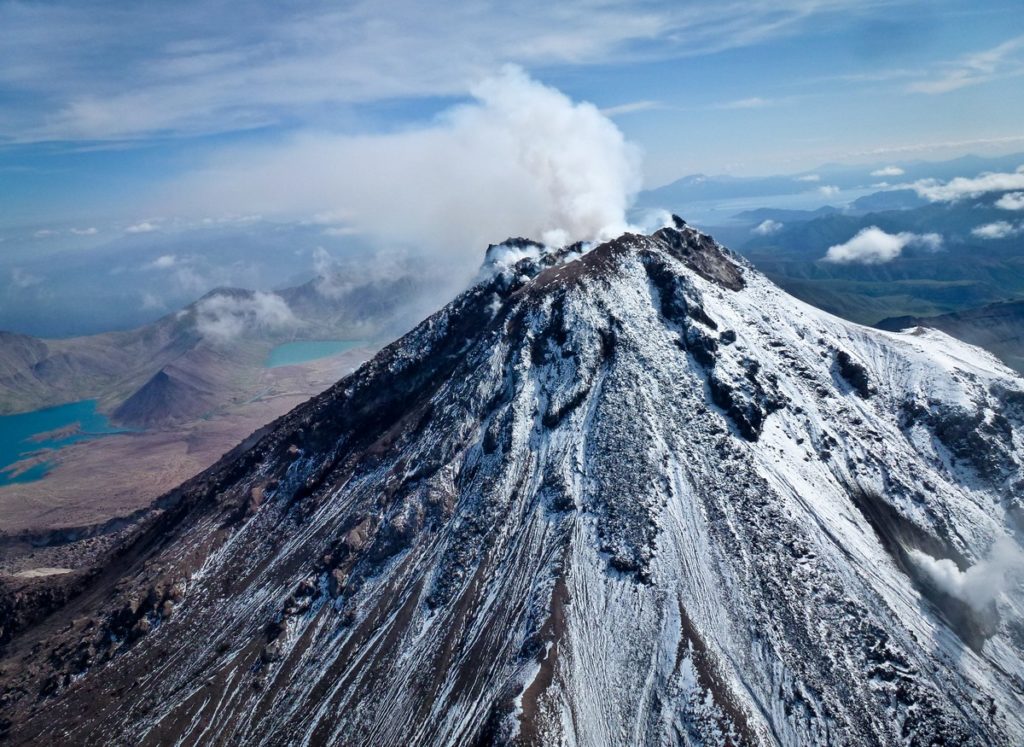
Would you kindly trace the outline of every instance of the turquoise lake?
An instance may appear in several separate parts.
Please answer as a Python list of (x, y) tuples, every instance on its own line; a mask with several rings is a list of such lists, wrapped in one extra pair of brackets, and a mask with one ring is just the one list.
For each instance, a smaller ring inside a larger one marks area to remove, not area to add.
[(268, 368), (299, 364), (326, 357), (349, 350), (367, 345), (367, 341), (329, 340), (320, 341), (299, 341), (282, 344), (274, 348), (270, 353), (265, 364)]
[[(42, 462), (13, 477), (7, 468), (34, 452), (45, 449), (58, 449), (77, 442), (124, 431), (111, 425), (106, 416), (96, 411), (96, 400), (81, 401), (14, 415), (0, 416), (0, 486), (33, 481), (44, 477), (52, 466), (47, 462)], [(32, 440), (33, 436), (72, 426), (77, 423), (77, 432), (43, 440)]]

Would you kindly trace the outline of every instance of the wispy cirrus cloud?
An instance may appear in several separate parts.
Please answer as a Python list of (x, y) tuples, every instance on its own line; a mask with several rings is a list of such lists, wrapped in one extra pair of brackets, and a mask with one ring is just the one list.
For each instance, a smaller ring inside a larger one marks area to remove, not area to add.
[[(360, 0), (342, 5), (324, 0), (299, 6), (272, 4), (258, 7), (191, 1), (175, 4), (82, 2), (0, 3), (0, 28), (5, 29), (5, 44), (0, 47), (0, 92), (17, 93), (21, 106), (0, 116), (0, 140), (19, 141), (127, 139), (155, 135), (198, 134), (260, 127), (360, 103), (409, 98), (465, 96), (469, 83), (508, 61), (530, 67), (599, 65), (698, 56), (799, 34), (812, 20), (841, 13), (863, 13), (867, 4), (850, 0), (784, 0), (768, 5), (752, 0), (677, 4), (645, 0), (627, 5), (576, 0), (556, 4), (535, 0), (510, 5), (472, 0), (444, 9), (404, 0), (386, 4)], [(760, 105), (752, 98), (742, 105)]]
[(652, 100), (641, 100), (603, 108), (599, 111), (604, 115), (610, 117), (614, 117), (626, 114), (664, 108), (664, 103)]
[(726, 102), (716, 105), (716, 108), (728, 110), (733, 109), (754, 109), (766, 107), (772, 105), (773, 101), (769, 99), (756, 96)]
[(941, 64), (938, 73), (926, 79), (912, 82), (907, 86), (907, 90), (914, 93), (941, 94), (986, 82), (998, 76), (1019, 76), (1024, 74), (1024, 34), (1010, 39), (992, 48), (964, 56), (957, 60)]

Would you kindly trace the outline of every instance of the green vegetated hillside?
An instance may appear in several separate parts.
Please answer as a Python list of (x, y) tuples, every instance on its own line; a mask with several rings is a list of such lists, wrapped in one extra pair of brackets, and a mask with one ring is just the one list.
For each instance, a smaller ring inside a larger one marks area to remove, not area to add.
[[(996, 302), (1024, 297), (1024, 238), (1019, 234), (1000, 239), (983, 239), (972, 234), (972, 230), (984, 224), (1015, 219), (1013, 214), (994, 207), (995, 195), (986, 198), (950, 204), (932, 204), (917, 208), (853, 215), (835, 213), (785, 225), (771, 236), (752, 236), (736, 248), (786, 290), (817, 306), (860, 323), (873, 324), (890, 316), (926, 316), (956, 312)], [(879, 264), (836, 263), (823, 261), (829, 247), (847, 241), (863, 228), (876, 226), (887, 232), (939, 233), (944, 241), (939, 250), (913, 245), (906, 247), (898, 258)]]

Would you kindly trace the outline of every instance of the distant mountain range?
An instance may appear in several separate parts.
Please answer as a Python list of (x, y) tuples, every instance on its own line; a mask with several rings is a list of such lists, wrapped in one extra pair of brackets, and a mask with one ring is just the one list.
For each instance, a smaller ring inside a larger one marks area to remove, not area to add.
[[(739, 229), (732, 229), (733, 246), (782, 287), (806, 301), (857, 322), (872, 324), (890, 316), (926, 316), (949, 313), (1024, 296), (1024, 257), (1019, 236), (1010, 235), (1000, 238), (983, 238), (974, 233), (979, 226), (1007, 219), (1007, 212), (993, 207), (996, 195), (953, 203), (937, 203), (911, 209), (854, 214), (830, 212), (810, 220), (783, 222), (769, 235), (759, 235), (748, 224), (744, 241), (737, 241)], [(906, 246), (894, 260), (872, 264), (823, 262), (829, 247), (847, 242), (862, 229), (875, 226), (888, 233), (940, 234), (942, 247)]]
[(109, 413), (117, 424), (139, 427), (165, 425), (202, 416), (232, 396), (247, 391), (246, 372), (261, 368), (272, 346), (294, 339), (386, 340), (431, 311), (436, 289), (427, 273), (404, 271), (367, 279), (324, 277), (270, 294), (240, 289), (216, 289), (180, 310), (136, 329), (67, 339), (48, 340), (0, 331), (0, 415), (85, 399), (98, 399), (101, 410)]
[(991, 304), (978, 308), (944, 315), (925, 317), (893, 317), (881, 320), (875, 326), (881, 329), (896, 331), (917, 327), (924, 327), (938, 329), (966, 342), (985, 348), (998, 356), (1008, 365), (1024, 375), (1024, 300)]
[[(700, 174), (686, 176), (663, 186), (643, 191), (638, 198), (637, 205), (644, 208), (685, 209), (689, 203), (742, 198), (764, 198), (767, 203), (770, 198), (804, 192), (815, 193), (822, 185), (842, 189), (869, 188), (884, 181), (891, 183), (907, 182), (930, 178), (946, 180), (961, 176), (972, 176), (984, 171), (1012, 171), (1024, 162), (1024, 154), (1017, 153), (1003, 156), (985, 157), (970, 155), (941, 162), (901, 161), (864, 165), (826, 164), (812, 171), (795, 174), (758, 177), (709, 176)], [(901, 170), (901, 174), (892, 176), (874, 175), (870, 172), (893, 166)]]

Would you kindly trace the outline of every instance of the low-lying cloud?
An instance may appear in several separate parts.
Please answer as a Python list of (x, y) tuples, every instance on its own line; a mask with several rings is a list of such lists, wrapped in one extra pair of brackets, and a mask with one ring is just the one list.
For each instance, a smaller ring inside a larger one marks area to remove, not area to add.
[(937, 559), (919, 550), (912, 550), (909, 555), (915, 564), (935, 587), (947, 594), (966, 603), (977, 611), (984, 611), (1004, 592), (1010, 589), (1014, 579), (1020, 577), (1024, 571), (1024, 555), (1012, 540), (1002, 537), (993, 546), (988, 558), (962, 571), (952, 559)]
[(1024, 189), (1024, 164), (1011, 173), (988, 172), (974, 177), (957, 177), (945, 183), (935, 179), (919, 180), (910, 185), (920, 196), (934, 202), (948, 202), (966, 198), (975, 198), (988, 193)]
[(985, 239), (1002, 239), (1017, 235), (1022, 232), (1022, 225), (1016, 225), (1007, 221), (998, 221), (976, 227), (971, 232), (974, 237)]
[(169, 269), (179, 264), (176, 255), (170, 254), (166, 255), (162, 255), (150, 262), (145, 267), (148, 269), (154, 269), (158, 270), (163, 269)]
[(752, 229), (752, 233), (762, 236), (767, 236), (776, 233), (784, 227), (784, 223), (770, 219), (767, 219), (762, 222)]
[(43, 279), (21, 268), (16, 267), (11, 269), (11, 287), (22, 290), (39, 285), (43, 282)]
[(199, 301), (195, 308), (195, 323), (197, 331), (209, 341), (222, 344), (236, 340), (244, 335), (267, 331), (273, 332), (280, 331), (296, 326), (298, 321), (285, 300), (276, 294), (256, 291), (252, 293), (217, 293)]
[(870, 172), (870, 175), (874, 177), (890, 177), (903, 175), (905, 173), (903, 169), (897, 166), (892, 165), (890, 166), (886, 166)]
[(995, 202), (995, 207), (1006, 210), (1017, 211), (1024, 210), (1024, 192), (1011, 192), (1003, 195)]
[(860, 231), (847, 242), (829, 247), (823, 261), (840, 264), (882, 264), (893, 260), (900, 256), (904, 248), (913, 245), (921, 246), (933, 250), (939, 249), (942, 245), (942, 237), (937, 233), (919, 234), (908, 232), (901, 232), (897, 234), (890, 234), (874, 225)]
[(223, 155), (206, 170), (175, 186), (176, 194), (191, 195), (193, 209), (237, 210), (301, 217), (321, 213), (338, 216), (337, 224), (356, 229), (387, 244), (429, 245), (453, 255), (472, 251), (474, 272), (482, 247), (510, 236), (523, 235), (552, 244), (609, 237), (627, 229), (626, 212), (641, 184), (640, 155), (613, 123), (592, 104), (574, 102), (560, 92), (531, 79), (520, 68), (508, 67), (472, 88), (473, 102), (444, 111), (429, 127), (376, 136), (304, 135), (278, 147), (232, 151)]

